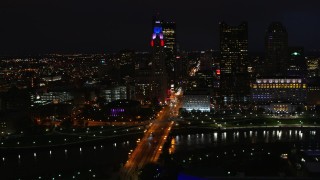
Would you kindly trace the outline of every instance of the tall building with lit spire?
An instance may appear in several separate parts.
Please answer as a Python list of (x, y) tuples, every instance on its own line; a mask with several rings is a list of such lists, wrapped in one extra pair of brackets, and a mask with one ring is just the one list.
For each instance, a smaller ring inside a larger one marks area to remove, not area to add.
[(167, 97), (168, 77), (166, 69), (165, 57), (166, 57), (164, 50), (165, 42), (163, 31), (162, 22), (158, 18), (154, 18), (152, 22), (152, 33), (150, 42), (151, 50), (151, 65), (148, 69), (138, 70), (136, 80), (136, 96), (138, 100), (143, 101), (147, 101), (154, 102), (155, 99), (163, 104), (165, 102)]
[(165, 44), (165, 38), (163, 32), (162, 22), (157, 18), (153, 18), (153, 32), (151, 41), (152, 61), (153, 80), (152, 80), (154, 96), (161, 102), (165, 102), (166, 98), (167, 98), (168, 82), (168, 75), (166, 67), (166, 63)]
[(153, 30), (151, 42), (150, 44), (152, 49), (152, 67), (156, 74), (160, 74), (165, 72), (163, 71), (166, 71), (165, 60), (165, 55), (164, 50), (165, 42), (163, 32), (162, 24), (160, 20), (154, 19), (153, 22)]
[(159, 30), (159, 27), (161, 27), (161, 32), (163, 39), (162, 39), (164, 43), (163, 49), (165, 57), (164, 56), (164, 61), (166, 70), (168, 77), (168, 81), (169, 85), (175, 84), (175, 83), (177, 79), (177, 75), (175, 72), (175, 68), (177, 60), (176, 58), (177, 56), (177, 52), (176, 31), (176, 23), (173, 21), (167, 21), (161, 20), (158, 16), (160, 15), (158, 15), (154, 17), (152, 25), (153, 29), (153, 31), (155, 30)]

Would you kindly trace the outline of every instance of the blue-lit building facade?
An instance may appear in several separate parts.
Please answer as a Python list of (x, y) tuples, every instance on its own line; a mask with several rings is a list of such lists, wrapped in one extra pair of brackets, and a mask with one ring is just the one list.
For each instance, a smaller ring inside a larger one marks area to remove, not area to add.
[(274, 78), (257, 78), (255, 82), (251, 83), (251, 99), (253, 103), (257, 105), (265, 108), (272, 112), (291, 113), (295, 108), (292, 106), (301, 106), (305, 104), (307, 99), (307, 85), (305, 80), (301, 78), (284, 78), (276, 77)]

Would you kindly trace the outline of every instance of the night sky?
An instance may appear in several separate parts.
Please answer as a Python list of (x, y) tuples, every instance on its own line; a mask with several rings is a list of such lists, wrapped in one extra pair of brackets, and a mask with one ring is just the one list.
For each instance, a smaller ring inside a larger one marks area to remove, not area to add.
[(218, 22), (222, 20), (232, 25), (236, 25), (245, 20), (249, 22), (249, 43), (250, 51), (263, 51), (264, 32), (271, 21), (281, 21), (287, 28), (289, 35), (289, 44), (293, 46), (304, 46), (306, 50), (319, 49), (320, 45), (320, 0), (314, 0), (196, 0), (164, 0), (160, 1), (150, 0), (0, 0), (0, 54), (22, 54), (62, 52), (66, 53), (85, 52), (109, 52), (116, 51), (126, 48), (142, 51), (147, 51), (151, 34), (151, 18), (158, 11), (163, 19), (176, 21), (177, 25), (178, 40), (182, 49), (191, 50), (218, 49)]

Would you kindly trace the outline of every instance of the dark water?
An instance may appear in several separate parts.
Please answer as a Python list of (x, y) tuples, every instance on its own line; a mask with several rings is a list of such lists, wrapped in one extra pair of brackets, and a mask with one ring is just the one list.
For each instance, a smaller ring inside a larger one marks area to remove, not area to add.
[(53, 179), (51, 178), (60, 179), (73, 179), (71, 178), (79, 179), (106, 178), (111, 177), (114, 172), (118, 170), (122, 163), (126, 161), (128, 156), (128, 152), (136, 146), (136, 138), (132, 137), (125, 141), (116, 140), (118, 141), (98, 142), (81, 145), (77, 145), (61, 147), (38, 149), (25, 149), (21, 150), (17, 149), (8, 150), (0, 149), (0, 165), (1, 179)]

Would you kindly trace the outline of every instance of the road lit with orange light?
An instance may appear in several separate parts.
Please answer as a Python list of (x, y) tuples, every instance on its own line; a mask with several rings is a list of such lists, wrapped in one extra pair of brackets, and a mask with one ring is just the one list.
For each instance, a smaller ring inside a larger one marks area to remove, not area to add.
[(159, 113), (157, 117), (153, 122), (149, 124), (149, 128), (145, 132), (144, 137), (140, 140), (137, 141), (137, 147), (133, 150), (129, 152), (128, 157), (129, 157), (123, 168), (122, 167), (120, 178), (123, 179), (138, 179), (138, 173), (139, 169), (143, 168), (146, 164), (151, 163), (156, 163), (161, 155), (163, 146), (165, 143), (174, 123), (174, 122), (169, 120), (170, 118), (175, 116), (175, 112), (181, 107), (176, 104), (172, 106), (167, 106), (162, 109)]

